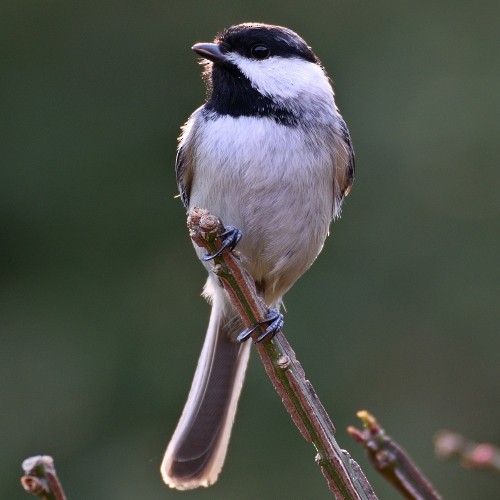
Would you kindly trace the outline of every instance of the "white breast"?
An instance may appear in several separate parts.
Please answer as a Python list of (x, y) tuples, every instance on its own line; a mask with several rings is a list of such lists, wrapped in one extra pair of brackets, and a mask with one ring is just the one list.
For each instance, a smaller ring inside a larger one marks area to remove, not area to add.
[(327, 234), (332, 215), (334, 166), (330, 149), (321, 145), (328, 137), (321, 137), (321, 130), (312, 135), (302, 129), (280, 125), (271, 118), (223, 116), (197, 126), (194, 141), (193, 180), (190, 192), (190, 205), (205, 208), (221, 218), (226, 225), (232, 225), (242, 230), (243, 238), (238, 247), (246, 266), (256, 281), (265, 281), (268, 302), (275, 302), (312, 263), (321, 249)]

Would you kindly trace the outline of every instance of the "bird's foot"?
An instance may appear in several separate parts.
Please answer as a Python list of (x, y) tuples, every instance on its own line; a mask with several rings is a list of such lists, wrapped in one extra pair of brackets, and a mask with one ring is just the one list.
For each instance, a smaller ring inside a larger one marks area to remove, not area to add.
[(261, 321), (255, 324), (251, 329), (247, 329), (240, 333), (237, 338), (238, 342), (243, 342), (247, 340), (256, 329), (261, 325), (267, 323), (268, 325), (266, 329), (257, 339), (254, 343), (258, 343), (267, 338), (272, 339), (276, 334), (276, 333), (282, 329), (284, 323), (284, 319), (282, 314), (276, 309), (272, 307), (269, 311), (267, 316)]
[(202, 257), (202, 261), (208, 261), (218, 257), (227, 247), (229, 250), (233, 250), (241, 239), (243, 235), (240, 230), (232, 226), (226, 226), (224, 232), (218, 236), (223, 240), (222, 246), (215, 252), (213, 254), (207, 253)]

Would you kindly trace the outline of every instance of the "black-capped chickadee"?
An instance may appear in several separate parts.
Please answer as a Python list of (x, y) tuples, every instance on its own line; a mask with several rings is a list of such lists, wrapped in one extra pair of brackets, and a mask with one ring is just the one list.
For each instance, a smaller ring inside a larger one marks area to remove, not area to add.
[[(337, 217), (354, 178), (354, 156), (348, 129), (337, 109), (331, 84), (319, 60), (302, 38), (288, 28), (264, 24), (248, 23), (234, 26), (222, 32), (213, 43), (198, 43), (191, 48), (206, 61), (204, 75), (209, 91), (208, 101), (193, 113), (183, 128), (176, 161), (177, 182), (184, 206), (206, 208), (225, 223), (239, 229), (243, 235), (238, 247), (244, 265), (256, 282), (257, 287), (268, 307), (279, 309), (284, 294), (316, 259), (328, 234), (330, 222)], [(244, 327), (215, 276), (210, 275), (203, 294), (213, 303), (206, 337), (186, 405), (166, 451), (161, 468), (164, 481), (171, 487), (183, 490), (214, 484), (223, 464), (249, 355), (250, 343), (239, 342), (237, 338)]]

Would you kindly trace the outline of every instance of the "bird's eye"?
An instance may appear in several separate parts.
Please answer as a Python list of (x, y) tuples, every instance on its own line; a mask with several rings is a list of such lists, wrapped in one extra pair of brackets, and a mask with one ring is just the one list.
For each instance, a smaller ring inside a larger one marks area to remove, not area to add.
[(262, 60), (267, 58), (270, 54), (270, 49), (266, 46), (261, 44), (257, 44), (252, 47), (251, 51), (251, 55), (256, 59)]

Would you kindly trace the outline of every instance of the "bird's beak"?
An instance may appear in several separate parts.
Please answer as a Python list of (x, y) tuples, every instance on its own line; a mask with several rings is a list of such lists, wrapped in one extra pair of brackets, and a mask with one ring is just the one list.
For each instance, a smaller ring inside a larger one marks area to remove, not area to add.
[(213, 62), (222, 62), (227, 60), (226, 54), (222, 52), (220, 46), (215, 43), (196, 43), (192, 48), (198, 55)]

